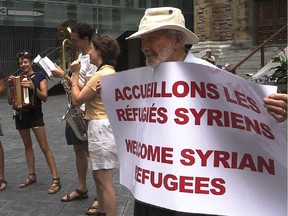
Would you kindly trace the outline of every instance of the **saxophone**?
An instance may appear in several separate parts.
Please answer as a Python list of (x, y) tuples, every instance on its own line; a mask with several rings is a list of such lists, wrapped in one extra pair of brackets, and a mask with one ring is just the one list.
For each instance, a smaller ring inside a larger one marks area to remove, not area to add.
[(84, 118), (84, 111), (82, 110), (78, 107), (72, 105), (71, 90), (71, 88), (68, 82), (65, 78), (62, 78), (61, 83), (62, 84), (68, 100), (68, 106), (62, 118), (62, 120), (64, 120), (67, 122), (74, 132), (77, 138), (82, 141), (86, 141), (87, 139), (87, 123), (85, 119)]
[[(84, 118), (84, 111), (79, 108), (81, 107), (76, 107), (72, 105), (71, 87), (67, 80), (65, 78), (66, 74), (67, 76), (70, 70), (66, 70), (67, 56), (65, 55), (69, 52), (66, 52), (66, 47), (70, 48), (71, 43), (70, 36), (72, 27), (76, 24), (76, 21), (72, 20), (66, 20), (59, 26), (57, 30), (57, 34), (56, 34), (59, 39), (65, 39), (62, 41), (61, 52), (61, 67), (64, 72), (64, 73), (61, 77), (61, 84), (62, 84), (68, 100), (68, 107), (61, 120), (65, 120), (67, 122), (74, 132), (77, 138), (82, 141), (86, 141), (87, 139), (87, 123), (85, 119)], [(75, 59), (77, 54), (69, 49), (71, 55), (70, 58), (71, 61)]]

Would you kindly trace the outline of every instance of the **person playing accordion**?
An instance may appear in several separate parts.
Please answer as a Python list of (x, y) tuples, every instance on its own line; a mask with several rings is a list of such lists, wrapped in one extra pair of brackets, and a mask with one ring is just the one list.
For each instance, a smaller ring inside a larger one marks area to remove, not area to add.
[(25, 51), (17, 53), (17, 60), (22, 71), (22, 75), (15, 77), (16, 76), (11, 76), (7, 79), (9, 86), (7, 93), (8, 101), (16, 113), (15, 118), (16, 129), (18, 130), (23, 141), (25, 149), (25, 154), (28, 167), (28, 177), (23, 182), (19, 184), (19, 188), (24, 188), (38, 181), (35, 170), (35, 157), (32, 145), (32, 141), (30, 132), (31, 128), (45, 157), (52, 176), (52, 184), (48, 190), (48, 194), (52, 194), (58, 192), (61, 188), (60, 179), (57, 172), (55, 159), (47, 141), (43, 117), (42, 106), (42, 102), (46, 102), (48, 97), (47, 80), (45, 74), (42, 72), (33, 72), (33, 57), (29, 52)]

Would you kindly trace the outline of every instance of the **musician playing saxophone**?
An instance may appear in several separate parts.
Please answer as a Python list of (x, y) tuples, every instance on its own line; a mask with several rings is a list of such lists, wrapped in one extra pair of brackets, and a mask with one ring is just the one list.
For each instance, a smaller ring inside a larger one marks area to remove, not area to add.
[[(66, 140), (68, 145), (73, 145), (76, 158), (76, 166), (78, 178), (78, 185), (76, 190), (62, 197), (61, 202), (67, 202), (72, 201), (78, 199), (84, 199), (88, 198), (88, 191), (86, 183), (86, 178), (88, 166), (88, 144), (87, 140), (83, 141), (77, 138), (77, 137), (69, 124), (66, 122), (65, 134)], [(71, 37), (71, 41), (74, 48), (80, 52), (78, 59), (81, 65), (78, 82), (77, 84), (81, 90), (85, 84), (93, 74), (97, 71), (97, 67), (91, 64), (90, 61), (89, 53), (91, 49), (91, 41), (94, 31), (88, 24), (84, 23), (79, 23), (72, 27)], [(72, 82), (69, 76), (63, 74), (67, 74), (59, 67), (57, 67), (57, 70), (52, 70), (53, 75), (58, 76), (65, 76), (65, 79), (68, 80), (68, 84)], [(94, 208), (97, 208), (98, 203), (95, 199)], [(80, 108), (84, 110), (85, 107), (84, 104)], [(67, 105), (70, 106), (70, 104)]]
[[(26, 77), (21, 83), (22, 88), (28, 90), (33, 93), (34, 99), (35, 99), (33, 108), (29, 109), (21, 110), (17, 110), (15, 117), (16, 130), (17, 128), (24, 144), (25, 150), (25, 154), (28, 167), (28, 176), (19, 186), (20, 188), (24, 188), (36, 182), (37, 178), (35, 170), (35, 157), (32, 145), (32, 141), (30, 131), (32, 130), (45, 157), (49, 168), (52, 175), (52, 184), (48, 190), (48, 194), (53, 194), (57, 192), (61, 189), (60, 179), (57, 172), (56, 164), (55, 159), (47, 141), (45, 129), (44, 124), (42, 108), (42, 102), (46, 102), (48, 95), (47, 84), (47, 80), (44, 73), (40, 72), (38, 73), (33, 71), (32, 63), (33, 59), (32, 55), (29, 52), (26, 51), (17, 53), (17, 59), (20, 67), (23, 73)], [(10, 76), (7, 81), (8, 81), (10, 89), (7, 91), (7, 95), (9, 104), (12, 104), (13, 95), (9, 94), (13, 91), (11, 84), (12, 80), (16, 78), (14, 76)]]

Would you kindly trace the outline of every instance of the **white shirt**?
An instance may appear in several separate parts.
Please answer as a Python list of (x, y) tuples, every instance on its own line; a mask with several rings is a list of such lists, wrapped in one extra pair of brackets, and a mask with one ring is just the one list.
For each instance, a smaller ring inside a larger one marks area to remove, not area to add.
[(90, 63), (90, 56), (89, 54), (83, 55), (84, 54), (79, 54), (78, 58), (78, 62), (79, 60), (81, 64), (79, 75), (79, 81), (78, 81), (81, 86), (85, 85), (85, 79), (86, 77), (90, 77), (97, 71), (97, 67), (94, 65)]
[[(79, 74), (79, 78), (78, 83), (83, 86), (85, 85), (85, 80), (87, 77), (91, 77), (93, 74), (97, 72), (97, 67), (94, 65), (90, 63), (90, 56), (89, 54), (83, 55), (81, 52), (78, 57), (78, 61), (80, 61), (81, 65)], [(85, 104), (83, 104), (79, 107), (83, 110), (85, 110)]]

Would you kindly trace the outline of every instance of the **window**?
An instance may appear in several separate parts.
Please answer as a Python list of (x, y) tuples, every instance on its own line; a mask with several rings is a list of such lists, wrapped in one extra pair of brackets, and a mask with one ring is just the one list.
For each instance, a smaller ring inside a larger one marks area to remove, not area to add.
[(134, 6), (134, 1), (132, 0), (126, 0), (125, 2), (125, 6), (128, 7), (129, 7), (133, 8)]
[(147, 4), (146, 0), (139, 0), (139, 8), (147, 8)]
[(151, 7), (156, 7), (161, 6), (159, 4), (159, 0), (153, 0), (151, 3)]

